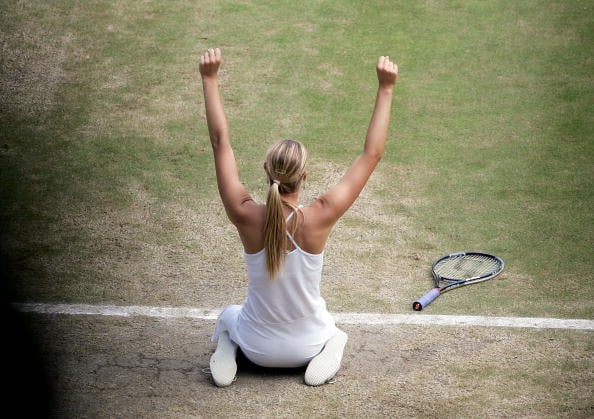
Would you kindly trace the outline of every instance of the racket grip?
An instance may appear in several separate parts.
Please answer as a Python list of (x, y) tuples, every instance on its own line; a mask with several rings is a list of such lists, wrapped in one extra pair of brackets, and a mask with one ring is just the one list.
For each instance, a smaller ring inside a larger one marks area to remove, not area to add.
[(428, 292), (420, 298), (413, 302), (413, 309), (416, 311), (420, 311), (425, 307), (428, 305), (440, 295), (440, 288), (434, 288)]

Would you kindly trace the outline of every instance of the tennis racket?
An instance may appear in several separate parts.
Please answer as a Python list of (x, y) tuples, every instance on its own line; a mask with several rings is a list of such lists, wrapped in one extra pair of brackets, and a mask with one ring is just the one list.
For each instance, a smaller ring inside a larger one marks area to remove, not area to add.
[(503, 260), (496, 256), (484, 253), (476, 252), (460, 252), (447, 255), (440, 258), (432, 264), (432, 271), (435, 283), (435, 288), (413, 302), (413, 310), (420, 311), (443, 293), (451, 289), (484, 281), (493, 278), (501, 273), (504, 268), (504, 264)]

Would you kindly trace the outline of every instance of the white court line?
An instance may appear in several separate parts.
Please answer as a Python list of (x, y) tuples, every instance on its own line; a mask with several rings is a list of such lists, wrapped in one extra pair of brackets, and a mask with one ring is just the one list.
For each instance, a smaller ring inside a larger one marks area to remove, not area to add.
[[(448, 315), (408, 314), (353, 313), (331, 313), (337, 323), (352, 324), (385, 325), (402, 324), (432, 326), (477, 326), (522, 328), (594, 330), (594, 320), (580, 319), (509, 317), (467, 316)], [(127, 317), (136, 316), (163, 318), (188, 318), (204, 320), (215, 320), (222, 310), (216, 309), (206, 309), (186, 307), (115, 306), (111, 305), (57, 304), (24, 303), (14, 305), (19, 311), (46, 314), (92, 315)]]

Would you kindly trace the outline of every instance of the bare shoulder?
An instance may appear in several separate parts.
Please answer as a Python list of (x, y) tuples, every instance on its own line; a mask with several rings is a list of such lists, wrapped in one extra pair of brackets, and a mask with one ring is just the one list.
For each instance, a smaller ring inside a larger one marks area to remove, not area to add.
[(310, 253), (317, 254), (322, 252), (325, 248), (328, 237), (335, 222), (328, 216), (328, 212), (325, 206), (323, 198), (318, 198), (307, 206), (302, 208), (303, 222), (298, 229), (295, 235), (296, 240), (302, 249)]

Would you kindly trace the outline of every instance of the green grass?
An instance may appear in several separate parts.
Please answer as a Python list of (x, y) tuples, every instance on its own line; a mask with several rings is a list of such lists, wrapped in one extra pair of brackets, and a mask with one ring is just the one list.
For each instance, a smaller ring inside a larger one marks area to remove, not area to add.
[[(374, 62), (380, 54), (389, 54), (400, 66), (390, 143), (376, 176), (365, 194), (379, 218), (370, 218), (363, 207), (348, 214), (338, 227), (364, 233), (337, 233), (329, 248), (331, 288), (330, 306), (345, 310), (406, 312), (411, 300), (432, 286), (427, 265), (441, 254), (467, 249), (498, 253), (507, 263), (506, 273), (498, 280), (448, 294), (432, 307), (432, 312), (577, 317), (593, 318), (594, 155), (592, 103), (593, 7), (588, 1), (438, 1), (393, 3), (379, 0), (362, 3), (354, 1), (179, 1), (171, 2), (4, 2), (0, 19), (3, 39), (0, 157), (0, 198), (2, 202), (2, 258), (16, 284), (15, 299), (37, 301), (110, 301), (152, 303), (167, 301), (166, 286), (150, 268), (140, 269), (151, 257), (146, 248), (184, 253), (183, 260), (202, 272), (213, 268), (200, 252), (202, 237), (187, 238), (189, 226), (175, 211), (200, 215), (217, 207), (217, 223), (225, 223), (217, 195), (196, 67), (197, 54), (209, 46), (221, 46), (225, 60), (220, 81), (242, 175), (250, 190), (263, 199), (262, 159), (267, 145), (281, 136), (304, 140), (320, 173), (311, 172), (313, 191), (327, 187), (326, 168), (344, 168), (360, 150), (372, 107), (375, 88)], [(362, 271), (349, 273), (370, 287), (350, 290), (340, 280), (342, 263)], [(179, 280), (174, 303), (192, 304), (200, 290), (183, 297), (193, 280)], [(98, 269), (113, 258), (122, 259), (120, 270)], [(140, 273), (155, 277), (143, 286), (137, 282)], [(340, 234), (363, 245), (342, 243)], [(122, 297), (117, 284), (131, 288)]]

